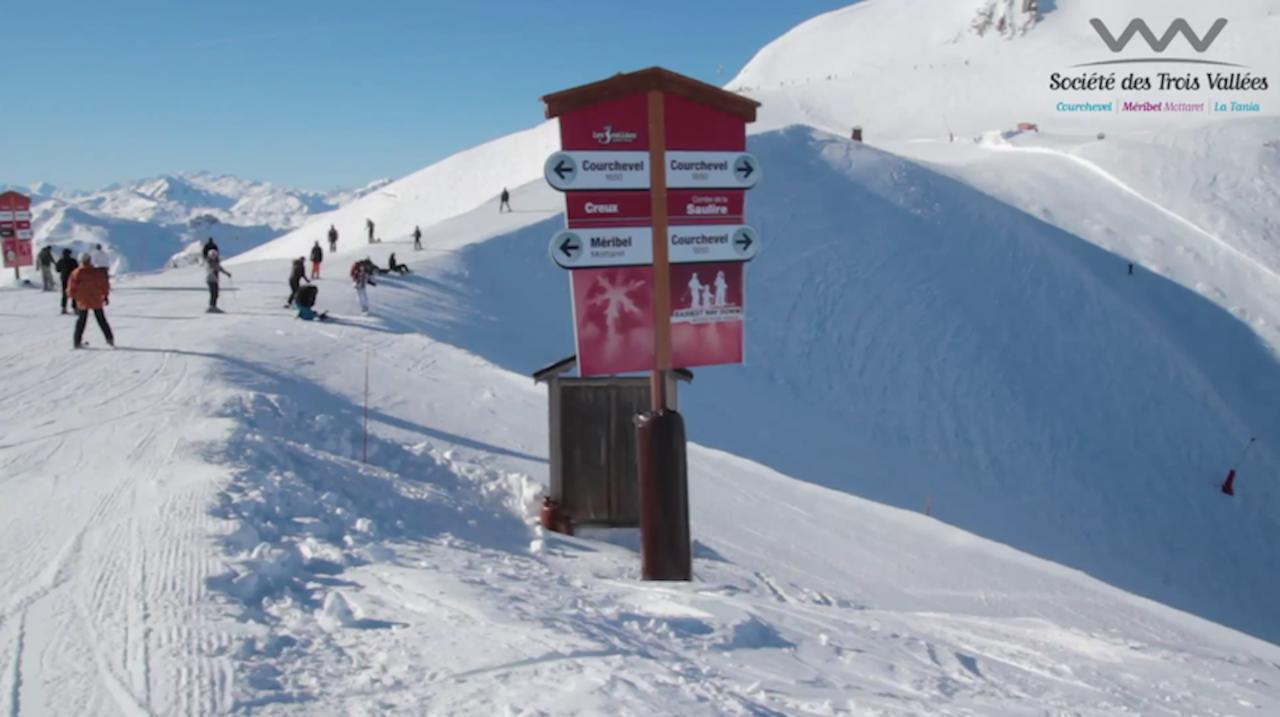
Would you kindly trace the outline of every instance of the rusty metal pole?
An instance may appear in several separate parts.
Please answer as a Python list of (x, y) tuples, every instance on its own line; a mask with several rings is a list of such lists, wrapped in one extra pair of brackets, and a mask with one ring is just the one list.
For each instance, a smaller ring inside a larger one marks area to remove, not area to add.
[(666, 375), (672, 368), (672, 358), (670, 312), (670, 271), (668, 257), (668, 216), (665, 162), (666, 142), (664, 96), (660, 90), (648, 90), (648, 121), (650, 140), (650, 177), (653, 272), (653, 303), (655, 334), (655, 365), (651, 378), (651, 409), (656, 412), (667, 408)]
[(667, 383), (673, 367), (671, 324), (667, 192), (665, 164), (666, 144), (664, 96), (660, 90), (648, 90), (648, 121), (650, 140), (650, 176), (653, 271), (653, 302), (655, 334), (655, 363), (651, 378), (651, 411), (636, 417), (637, 456), (639, 481), (641, 549), (641, 571), (643, 580), (664, 580), (687, 581), (691, 579), (692, 556), (689, 523), (685, 431), (682, 417), (669, 407)]

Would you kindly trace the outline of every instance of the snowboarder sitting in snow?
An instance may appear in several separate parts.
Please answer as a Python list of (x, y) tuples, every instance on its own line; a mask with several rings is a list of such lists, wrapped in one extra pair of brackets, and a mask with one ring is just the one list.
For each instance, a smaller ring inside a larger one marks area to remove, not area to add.
[(298, 312), (298, 318), (308, 321), (312, 321), (317, 320), (324, 321), (328, 320), (328, 312), (321, 312), (317, 313), (314, 309), (314, 305), (318, 294), (318, 288), (313, 285), (309, 285), (300, 288), (296, 295), (295, 306)]
[(390, 254), (389, 261), (388, 272), (396, 272), (402, 275), (409, 273), (411, 273), (409, 267), (402, 263), (397, 262), (394, 252)]

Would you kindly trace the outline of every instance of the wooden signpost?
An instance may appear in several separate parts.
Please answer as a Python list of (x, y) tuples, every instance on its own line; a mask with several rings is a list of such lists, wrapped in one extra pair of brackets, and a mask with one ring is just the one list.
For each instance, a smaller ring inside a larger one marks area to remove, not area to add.
[[(691, 564), (683, 420), (667, 400), (668, 377), (674, 368), (742, 362), (746, 295), (744, 263), (755, 257), (761, 242), (755, 230), (743, 225), (744, 191), (755, 186), (763, 175), (758, 160), (745, 151), (746, 124), (755, 120), (758, 102), (661, 68), (650, 68), (544, 96), (547, 118), (559, 118), (562, 149), (547, 159), (544, 175), (551, 186), (566, 193), (567, 230), (552, 237), (548, 251), (555, 264), (570, 270), (579, 371), (582, 376), (651, 371), (651, 411), (636, 417), (641, 511), (642, 576), (651, 580), (690, 580)], [(672, 282), (672, 263), (681, 267), (679, 285)]]

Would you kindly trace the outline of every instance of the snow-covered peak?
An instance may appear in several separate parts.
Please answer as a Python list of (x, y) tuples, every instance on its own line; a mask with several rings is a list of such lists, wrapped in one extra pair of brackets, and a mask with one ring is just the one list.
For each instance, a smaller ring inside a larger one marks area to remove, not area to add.
[[(1273, 39), (1280, 35), (1280, 0), (1240, 0), (1227, 7), (1189, 0), (868, 0), (805, 21), (762, 48), (726, 87), (764, 102), (756, 132), (802, 123), (846, 135), (852, 126), (862, 125), (869, 141), (974, 135), (1027, 122), (1091, 134), (1197, 124), (1237, 115), (1214, 114), (1212, 100), (1258, 103), (1249, 116), (1280, 113), (1280, 68)], [(1155, 52), (1140, 35), (1132, 37), (1121, 52), (1113, 52), (1092, 22), (1099, 18), (1116, 38), (1139, 19), (1159, 38), (1180, 18), (1203, 38), (1223, 16), (1228, 21), (1204, 53), (1196, 52), (1183, 35), (1175, 35), (1164, 53)], [(1058, 104), (1157, 99), (1205, 105), (1199, 112), (1067, 112)], [(1128, 89), (1120, 84), (1129, 73), (1156, 78), (1161, 71), (1180, 78), (1191, 73), (1200, 89), (1171, 91)], [(1266, 89), (1221, 93), (1208, 86), (1207, 73), (1246, 74), (1268, 78)], [(1082, 91), (1050, 87), (1055, 72), (1068, 77), (1116, 74), (1116, 86), (1110, 91)], [(1240, 67), (1178, 64), (1089, 65), (1098, 62), (1181, 58), (1187, 56)]]
[(996, 36), (1010, 38), (1023, 35), (1036, 25), (1042, 17), (1038, 0), (983, 0), (974, 19), (970, 25), (970, 29), (979, 36)]

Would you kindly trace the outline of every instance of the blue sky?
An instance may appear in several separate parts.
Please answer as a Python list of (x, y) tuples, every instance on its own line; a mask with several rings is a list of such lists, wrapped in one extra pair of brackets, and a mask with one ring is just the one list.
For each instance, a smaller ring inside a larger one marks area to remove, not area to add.
[(760, 3), (723, 0), (648, 0), (640, 2), (545, 0), (466, 2), (346, 2), (133, 0), (112, 2), (43, 0), (5, 3), (3, 63), (8, 77), (0, 106), (0, 182), (26, 184), (41, 180), (70, 188), (91, 189), (113, 182), (167, 172), (205, 169), (311, 189), (356, 185), (381, 176), (402, 176), (458, 150), (539, 122), (542, 116), (541, 94), (655, 63), (720, 85), (727, 80), (763, 45), (805, 19), (848, 4), (851, 0), (795, 0)]

